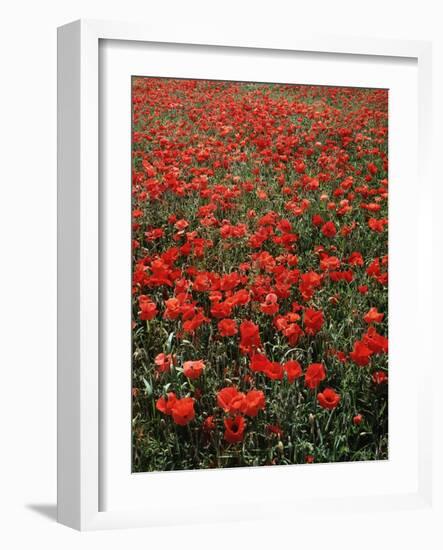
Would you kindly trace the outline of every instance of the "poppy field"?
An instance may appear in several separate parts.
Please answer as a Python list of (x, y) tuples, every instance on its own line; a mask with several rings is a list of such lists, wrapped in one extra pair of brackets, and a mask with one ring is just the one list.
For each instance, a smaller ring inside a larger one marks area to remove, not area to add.
[(138, 472), (373, 460), (388, 459), (388, 90), (134, 77), (132, 83), (132, 469)]

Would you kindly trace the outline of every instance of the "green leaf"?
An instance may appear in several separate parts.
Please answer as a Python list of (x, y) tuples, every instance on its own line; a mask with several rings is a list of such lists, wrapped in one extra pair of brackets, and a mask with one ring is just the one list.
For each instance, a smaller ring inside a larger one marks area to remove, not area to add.
[(175, 333), (173, 330), (168, 336), (166, 344), (166, 353), (171, 353), (173, 340), (175, 335)]
[(149, 398), (150, 397), (152, 396), (153, 390), (152, 385), (143, 377), (142, 379), (145, 385), (145, 388), (146, 394)]

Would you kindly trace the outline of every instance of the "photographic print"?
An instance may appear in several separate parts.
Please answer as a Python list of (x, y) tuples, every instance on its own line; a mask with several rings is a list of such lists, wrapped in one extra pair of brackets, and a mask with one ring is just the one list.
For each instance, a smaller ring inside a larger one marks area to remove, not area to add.
[(380, 89), (142, 77), (132, 78), (132, 472), (145, 472), (379, 460), (388, 459), (388, 90)]

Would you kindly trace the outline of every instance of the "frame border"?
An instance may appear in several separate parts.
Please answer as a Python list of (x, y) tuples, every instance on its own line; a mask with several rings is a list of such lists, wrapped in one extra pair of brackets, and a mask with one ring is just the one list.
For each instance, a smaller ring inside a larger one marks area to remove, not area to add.
[[(99, 511), (99, 261), (99, 179), (99, 41), (103, 39), (282, 50), (340, 54), (415, 58), (418, 64), (419, 140), (419, 183), (424, 192), (431, 180), (431, 83), (432, 47), (431, 42), (307, 35), (299, 34), (292, 38), (249, 40), (243, 36), (226, 37), (222, 31), (207, 33), (204, 28), (191, 38), (185, 27), (168, 31), (135, 23), (78, 20), (58, 28), (57, 40), (58, 102), (57, 175), (58, 185), (57, 212), (58, 216), (57, 267), (58, 276), (57, 429), (57, 482), (58, 522), (79, 530), (152, 526), (148, 513), (142, 510)], [(432, 425), (428, 417), (425, 422), (419, 422), (419, 487), (417, 493), (408, 496), (368, 497), (340, 500), (341, 510), (368, 509), (374, 506), (403, 509), (432, 505)], [(429, 391), (432, 374), (428, 366), (420, 380), (418, 394), (420, 411), (430, 410)], [(432, 218), (422, 211), (426, 234), (432, 233)], [(169, 525), (172, 521), (165, 517), (164, 524)]]

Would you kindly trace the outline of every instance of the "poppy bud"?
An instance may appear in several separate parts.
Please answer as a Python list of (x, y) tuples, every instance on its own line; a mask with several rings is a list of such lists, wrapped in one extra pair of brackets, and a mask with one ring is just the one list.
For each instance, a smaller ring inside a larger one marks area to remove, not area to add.
[(309, 415), (309, 423), (312, 427), (314, 425), (315, 421), (315, 414), (314, 416), (311, 412)]
[(284, 450), (284, 446), (282, 441), (280, 440), (279, 439), (277, 446), (278, 451), (282, 454), (283, 454)]

